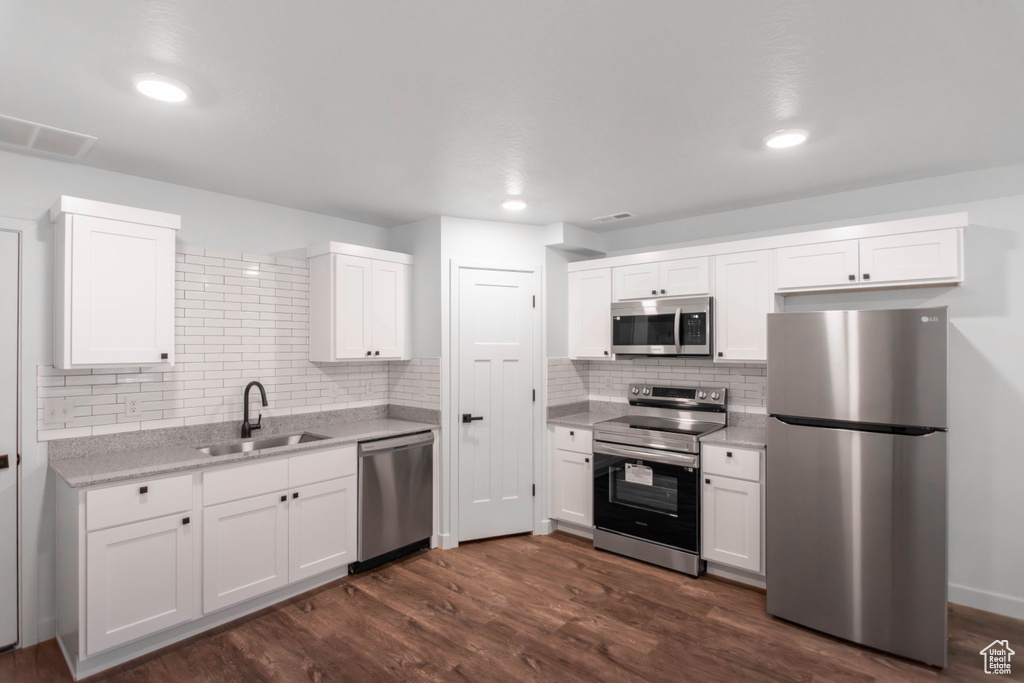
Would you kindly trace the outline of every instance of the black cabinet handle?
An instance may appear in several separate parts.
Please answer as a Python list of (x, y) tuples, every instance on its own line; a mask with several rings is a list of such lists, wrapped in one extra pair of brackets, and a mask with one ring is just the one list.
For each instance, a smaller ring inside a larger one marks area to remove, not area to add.
[(464, 413), (466, 414), (462, 414), (462, 423), (469, 423), (473, 421), (483, 420), (484, 418), (481, 416), (473, 416), (469, 413)]
[(570, 430), (569, 434), (570, 436), (574, 436), (574, 431)]
[(661, 289), (661, 294), (665, 294), (667, 293), (665, 289)]
[(148, 493), (148, 486), (141, 486), (139, 490), (139, 494), (144, 494)]
[(719, 357), (723, 357), (723, 352), (718, 352), (717, 355)]
[(372, 351), (367, 351), (366, 354), (366, 356), (371, 356)]
[(865, 272), (862, 276), (862, 279), (865, 280), (870, 280), (870, 274), (866, 273)]
[(590, 458), (585, 458), (585, 463), (589, 463), (590, 462)]
[(850, 274), (848, 277), (849, 281), (855, 281), (856, 279), (856, 278), (855, 274)]
[(184, 517), (182, 521), (182, 525), (188, 525), (190, 522), (190, 517)]
[(8, 469), (10, 465), (9, 464), (9, 458), (8, 454), (0, 455), (0, 469)]
[(161, 353), (160, 356), (161, 360), (167, 360), (169, 356), (169, 354), (167, 353)]
[(707, 478), (705, 480), (706, 485), (707, 484), (711, 484), (711, 480)]
[(374, 354), (375, 356), (379, 356), (380, 354), (380, 352), (379, 351), (375, 351)]
[(727, 457), (732, 458), (733, 456), (733, 452), (731, 452), (727, 451), (726, 454)]
[(282, 495), (280, 499), (281, 502), (286, 502), (287, 500), (287, 495)]
[(605, 356), (608, 356), (609, 354), (610, 353), (606, 350), (603, 352)]
[(296, 499), (299, 497), (299, 493), (298, 492), (294, 492), (292, 495), (293, 500), (294, 499)]

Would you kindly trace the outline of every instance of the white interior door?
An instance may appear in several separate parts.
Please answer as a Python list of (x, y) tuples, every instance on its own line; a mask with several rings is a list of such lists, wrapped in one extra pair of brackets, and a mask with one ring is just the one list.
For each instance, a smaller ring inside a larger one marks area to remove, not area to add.
[[(459, 541), (530, 531), (533, 525), (533, 369), (535, 311), (533, 307), (534, 273), (525, 272), (459, 268), (457, 308), (453, 311), (458, 317), (458, 338), (455, 343), (458, 354), (458, 409)], [(482, 419), (462, 422), (463, 414)]]
[(17, 528), (17, 463), (18, 435), (17, 430), (19, 297), (20, 233), (0, 231), (0, 650), (15, 644), (18, 639), (17, 561), (18, 557)]

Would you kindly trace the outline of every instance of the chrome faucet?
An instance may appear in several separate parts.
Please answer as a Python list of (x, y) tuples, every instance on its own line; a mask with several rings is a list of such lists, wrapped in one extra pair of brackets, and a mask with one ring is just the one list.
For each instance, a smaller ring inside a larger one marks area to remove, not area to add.
[(262, 384), (257, 381), (252, 381), (246, 387), (244, 391), (243, 405), (243, 421), (241, 427), (241, 437), (248, 438), (252, 436), (252, 431), (261, 429), (262, 414), (260, 413), (256, 425), (250, 425), (249, 420), (249, 393), (253, 386), (257, 387), (261, 395), (263, 407), (267, 407), (268, 403), (265, 390)]

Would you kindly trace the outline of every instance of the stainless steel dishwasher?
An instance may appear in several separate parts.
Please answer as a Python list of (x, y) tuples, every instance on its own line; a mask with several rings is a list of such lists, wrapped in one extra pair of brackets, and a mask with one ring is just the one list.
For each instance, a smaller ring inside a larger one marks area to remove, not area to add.
[(413, 434), (360, 443), (358, 455), (358, 561), (349, 566), (352, 573), (374, 567), (429, 545), (433, 529), (433, 433), (428, 431)]

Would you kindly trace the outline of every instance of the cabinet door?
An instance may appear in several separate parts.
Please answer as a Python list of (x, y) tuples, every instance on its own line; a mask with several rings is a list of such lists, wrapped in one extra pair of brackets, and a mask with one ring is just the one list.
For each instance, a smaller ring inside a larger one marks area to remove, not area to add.
[(209, 613), (286, 585), (288, 580), (288, 497), (285, 491), (273, 493), (205, 508), (203, 524), (203, 613)]
[(370, 341), (374, 358), (399, 359), (405, 357), (406, 313), (408, 306), (406, 299), (406, 284), (408, 276), (408, 266), (397, 263), (373, 260), (371, 268), (372, 275), (371, 294), (371, 328)]
[(593, 481), (591, 455), (559, 449), (553, 449), (553, 458), (551, 510), (550, 516), (558, 520), (567, 521), (586, 526), (593, 526)]
[(861, 281), (867, 283), (943, 279), (955, 279), (959, 277), (959, 231), (955, 229), (895, 235), (860, 240)]
[(70, 306), (70, 335), (71, 363), (73, 367), (109, 364), (134, 365), (154, 365), (174, 361), (174, 230), (96, 217), (75, 215), (71, 217), (72, 229), (70, 260), (71, 297)]
[(702, 499), (702, 557), (706, 560), (713, 561), (755, 572), (761, 572), (761, 483), (714, 476), (705, 475)]
[(705, 295), (709, 293), (709, 259), (705, 257), (660, 262), (660, 283), (659, 296), (664, 289), (664, 295), (673, 296)]
[(614, 284), (613, 293), (615, 301), (661, 296), (661, 276), (660, 263), (650, 263), (630, 266), (616, 267), (612, 272)]
[(336, 359), (348, 359), (365, 358), (371, 352), (371, 317), (372, 303), (371, 299), (372, 263), (371, 259), (342, 255), (333, 255), (335, 303), (334, 304), (334, 351)]
[(612, 295), (611, 269), (606, 268), (594, 270), (574, 272), (569, 274), (569, 310), (570, 358), (611, 359), (611, 318), (610, 307)]
[(193, 524), (183, 523), (187, 515), (174, 515), (88, 533), (86, 537), (86, 653), (91, 655), (190, 620), (193, 615)]
[(859, 283), (859, 249), (857, 240), (842, 241), (781, 248), (776, 250), (777, 286), (779, 290), (810, 288), (829, 288), (847, 286)]
[(289, 581), (293, 582), (355, 561), (357, 550), (357, 496), (355, 475), (301, 487), (289, 494)]
[(715, 322), (716, 336), (714, 342), (716, 360), (740, 360), (767, 361), (766, 315), (773, 309), (774, 297), (771, 284), (771, 268), (772, 251), (766, 250), (726, 255), (715, 257)]

